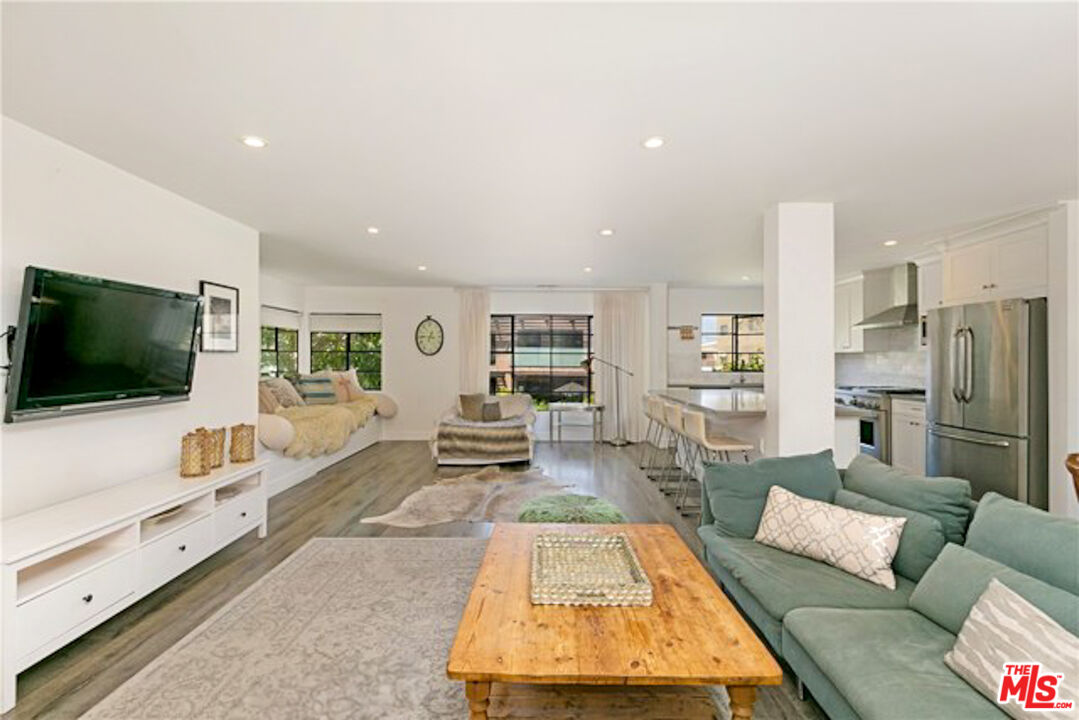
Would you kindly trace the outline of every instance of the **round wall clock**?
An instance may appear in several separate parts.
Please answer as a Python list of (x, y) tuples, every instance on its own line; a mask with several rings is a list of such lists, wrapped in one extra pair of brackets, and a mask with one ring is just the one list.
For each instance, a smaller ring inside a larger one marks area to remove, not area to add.
[(425, 319), (420, 322), (416, 328), (415, 339), (417, 347), (424, 355), (432, 356), (438, 353), (442, 348), (444, 341), (444, 332), (443, 328), (439, 322), (428, 315)]

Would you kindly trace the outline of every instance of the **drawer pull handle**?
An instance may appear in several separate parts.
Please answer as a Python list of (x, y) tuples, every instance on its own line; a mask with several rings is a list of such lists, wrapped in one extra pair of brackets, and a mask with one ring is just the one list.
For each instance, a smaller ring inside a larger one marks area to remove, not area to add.
[(82, 599), (85, 603), (89, 603), (92, 602), (93, 598), (93, 594), (88, 594), (84, 596), (83, 595)]
[(178, 548), (180, 552), (185, 552), (187, 548), (186, 544), (182, 544)]
[(244, 519), (247, 515), (247, 513), (248, 512), (244, 511), (240, 513), (240, 517)]

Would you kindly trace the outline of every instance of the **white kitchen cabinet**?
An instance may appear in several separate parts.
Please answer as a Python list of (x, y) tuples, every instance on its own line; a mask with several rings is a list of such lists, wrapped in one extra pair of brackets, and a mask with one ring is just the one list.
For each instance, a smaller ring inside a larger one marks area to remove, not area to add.
[(861, 278), (836, 285), (835, 306), (835, 352), (840, 353), (854, 353), (863, 351), (863, 330), (855, 325), (863, 320), (863, 282)]
[(926, 471), (926, 432), (925, 403), (920, 401), (892, 399), (891, 426), (891, 465), (914, 474), (924, 475)]
[(918, 298), (919, 314), (924, 315), (930, 310), (941, 307), (943, 303), (942, 284), (942, 261), (938, 259), (921, 264), (918, 269)]
[(1015, 297), (1031, 297), (1045, 294), (1048, 282), (1048, 240), (1046, 226), (1041, 225), (1012, 233), (996, 239), (951, 250), (945, 253), (942, 264), (942, 293), (944, 304), (950, 305)]

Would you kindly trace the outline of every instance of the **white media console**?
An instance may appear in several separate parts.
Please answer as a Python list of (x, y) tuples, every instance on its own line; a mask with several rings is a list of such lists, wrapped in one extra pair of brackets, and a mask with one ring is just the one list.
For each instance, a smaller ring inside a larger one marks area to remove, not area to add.
[[(265, 537), (267, 529), (267, 458), (263, 456), (250, 463), (229, 464), (202, 478), (181, 478), (175, 470), (130, 482), (4, 521), (0, 526), (0, 618), (0, 712), (6, 712), (16, 704), (16, 675), (252, 530)], [(161, 520), (152, 517), (177, 506), (181, 509)]]

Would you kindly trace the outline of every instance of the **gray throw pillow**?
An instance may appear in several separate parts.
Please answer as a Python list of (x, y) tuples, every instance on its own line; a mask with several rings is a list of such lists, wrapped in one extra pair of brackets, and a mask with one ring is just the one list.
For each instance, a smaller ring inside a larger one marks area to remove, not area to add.
[[(1024, 598), (994, 578), (972, 608), (957, 637), (952, 650), (943, 657), (945, 664), (979, 692), (994, 702), (998, 702), (1003, 668), (1006, 664), (1040, 662), (1039, 677), (1054, 674), (1062, 675), (1056, 685), (1056, 698), (1063, 700), (1079, 699), (1079, 640)], [(1009, 715), (1019, 720), (1072, 717), (1072, 711), (1028, 710), (1013, 697), (999, 706)]]
[(461, 417), (467, 420), (475, 422), (483, 422), (483, 409), (487, 396), (482, 394), (463, 394), (459, 395), (460, 411)]
[(482, 421), (487, 422), (498, 421), (502, 419), (501, 414), (501, 407), (498, 401), (493, 401), (489, 402), (485, 402), (482, 407)]

